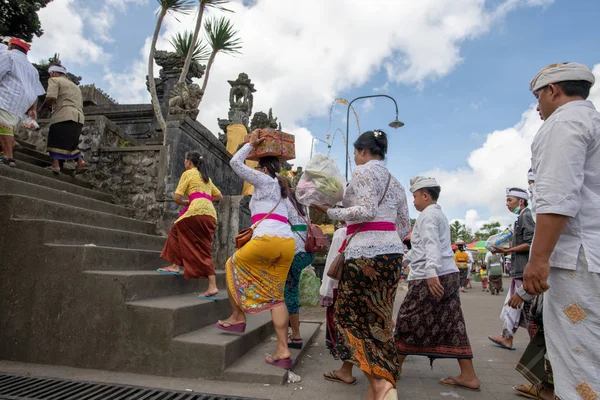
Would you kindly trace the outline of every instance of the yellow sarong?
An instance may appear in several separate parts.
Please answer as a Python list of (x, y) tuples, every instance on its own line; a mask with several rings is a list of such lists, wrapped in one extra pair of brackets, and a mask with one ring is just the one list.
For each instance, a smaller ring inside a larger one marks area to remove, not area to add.
[(19, 122), (19, 118), (18, 116), (4, 110), (0, 109), (0, 135), (14, 136), (14, 132)]
[(249, 314), (255, 314), (269, 310), (276, 306), (284, 304), (284, 292), (286, 279), (294, 257), (295, 249), (295, 242), (293, 238), (284, 238), (264, 236), (252, 239), (234, 254), (226, 263), (226, 271), (227, 285), (229, 292), (243, 311)]

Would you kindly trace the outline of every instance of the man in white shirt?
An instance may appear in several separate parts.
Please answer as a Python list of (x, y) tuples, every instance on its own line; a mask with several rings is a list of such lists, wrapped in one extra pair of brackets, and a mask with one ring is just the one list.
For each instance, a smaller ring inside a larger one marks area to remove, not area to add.
[(400, 308), (397, 319), (395, 337), (401, 371), (403, 362), (408, 355), (418, 355), (430, 357), (431, 363), (438, 358), (454, 358), (458, 360), (461, 371), (461, 375), (440, 380), (443, 385), (467, 388), (471, 390), (480, 390), (480, 383), (475, 373), (472, 361), (473, 355), (467, 334), (460, 299), (460, 273), (455, 263), (451, 245), (450, 225), (437, 202), (441, 189), (434, 178), (419, 176), (411, 179), (410, 189), (413, 194), (415, 207), (420, 213), (412, 232), (411, 241), (412, 248), (403, 260), (403, 264), (410, 264), (411, 268), (408, 278), (409, 283), (408, 292)]
[(45, 91), (39, 80), (39, 74), (36, 68), (28, 61), (27, 56), (30, 46), (22, 40), (13, 37), (9, 42), (8, 51), (0, 51), (0, 145), (4, 154), (0, 158), (0, 164), (6, 164), (12, 167), (17, 166), (13, 157), (14, 137), (14, 131), (21, 117), (27, 115), (33, 119), (37, 119), (36, 109), (38, 96), (43, 95)]
[(536, 229), (529, 262), (524, 273), (524, 288), (528, 293), (536, 295), (545, 292), (543, 313), (548, 353), (554, 372), (555, 394), (562, 399), (600, 399), (600, 246), (600, 114), (587, 99), (591, 87), (595, 81), (594, 75), (587, 66), (575, 63), (553, 64), (541, 70), (531, 82), (530, 89), (538, 100), (538, 110), (544, 122), (532, 142), (532, 168), (535, 175), (534, 195), (536, 199)]

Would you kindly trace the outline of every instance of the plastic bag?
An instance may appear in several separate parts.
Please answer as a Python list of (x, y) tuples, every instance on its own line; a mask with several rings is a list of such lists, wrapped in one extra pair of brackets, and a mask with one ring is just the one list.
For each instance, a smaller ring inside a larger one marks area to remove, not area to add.
[(314, 268), (311, 266), (304, 269), (301, 273), (299, 285), (299, 302), (300, 306), (315, 306), (319, 304), (320, 295), (319, 290), (320, 290), (321, 282), (315, 272)]
[(312, 157), (300, 179), (296, 188), (296, 196), (299, 202), (307, 206), (316, 205), (325, 205), (332, 206), (343, 200), (345, 185), (345, 180), (339, 170), (335, 161), (331, 158), (322, 154), (317, 154)]
[(512, 240), (513, 232), (507, 227), (505, 230), (499, 233), (488, 238), (485, 246), (488, 251), (493, 251), (493, 246), (501, 247), (507, 244)]
[(29, 117), (26, 117), (22, 119), (21, 118), (20, 125), (22, 128), (27, 129), (34, 130), (39, 129), (39, 125), (36, 121)]

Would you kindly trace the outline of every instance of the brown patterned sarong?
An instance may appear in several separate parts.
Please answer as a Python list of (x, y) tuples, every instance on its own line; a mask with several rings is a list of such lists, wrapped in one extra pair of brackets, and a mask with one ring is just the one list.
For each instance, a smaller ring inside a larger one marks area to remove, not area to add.
[(492, 294), (500, 293), (502, 291), (503, 287), (503, 279), (502, 275), (492, 275), (494, 276), (489, 276), (489, 280), (490, 288)]
[(420, 355), (429, 357), (432, 363), (435, 359), (440, 358), (473, 359), (473, 355), (467, 334), (466, 327), (462, 311), (459, 292), (460, 276), (457, 272), (439, 277), (440, 282), (444, 289), (444, 294), (440, 297), (433, 297), (429, 291), (426, 279), (409, 281), (408, 292), (400, 308), (397, 320), (395, 337), (398, 353), (404, 355)]
[(214, 262), (212, 256), (212, 245), (214, 233), (216, 226), (216, 220), (212, 216), (204, 215), (197, 215), (182, 219), (173, 225), (169, 231), (168, 238), (161, 254), (161, 258), (173, 264), (183, 266), (184, 270), (184, 277), (187, 279), (198, 278), (205, 278), (215, 274)]
[(388, 254), (374, 257), (347, 260), (344, 267), (343, 276), (338, 285), (338, 296), (335, 303), (336, 353), (342, 361), (349, 362), (358, 367), (367, 374), (377, 378), (385, 379), (392, 383), (395, 388), (399, 364), (393, 336), (393, 307), (400, 275), (402, 254)]

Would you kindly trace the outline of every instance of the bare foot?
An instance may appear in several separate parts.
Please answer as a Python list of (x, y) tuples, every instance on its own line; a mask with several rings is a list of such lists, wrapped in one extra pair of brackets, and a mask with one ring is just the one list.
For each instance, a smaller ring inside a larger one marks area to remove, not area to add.
[(81, 158), (78, 159), (77, 168), (82, 169), (86, 167), (87, 165), (87, 163)]
[(169, 265), (169, 266), (157, 269), (160, 271), (171, 272), (176, 273), (180, 273), (182, 272), (180, 267), (176, 265)]
[(279, 349), (272, 355), (271, 359), (275, 361), (278, 360), (287, 359), (291, 358), (291, 353), (288, 351), (290, 350), (286, 351), (281, 350), (281, 352)]
[(214, 297), (218, 295), (219, 294), (219, 290), (218, 289), (214, 290), (210, 290), (210, 289), (204, 293), (200, 296), (207, 297)]
[(470, 378), (466, 378), (462, 376), (455, 376), (453, 377), (445, 378), (440, 380), (440, 382), (449, 385), (458, 387), (462, 387), (473, 390), (480, 390), (480, 381), (475, 377)]

